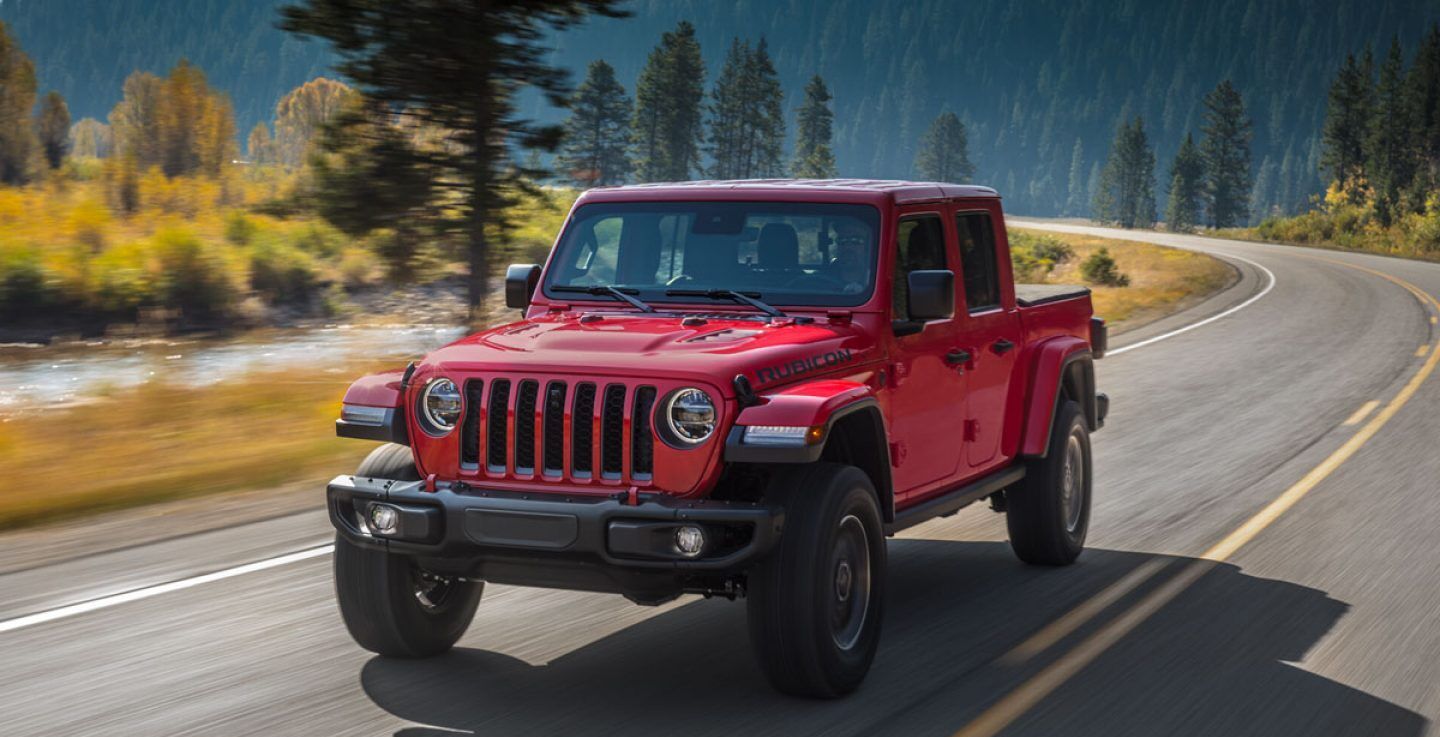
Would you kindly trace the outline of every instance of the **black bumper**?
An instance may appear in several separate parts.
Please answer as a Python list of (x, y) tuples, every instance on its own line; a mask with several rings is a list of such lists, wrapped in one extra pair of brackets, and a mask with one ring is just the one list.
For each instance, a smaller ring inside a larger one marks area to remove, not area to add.
[[(624, 593), (636, 598), (664, 598), (685, 591), (711, 591), (770, 551), (783, 526), (783, 512), (762, 505), (702, 500), (678, 500), (660, 495), (642, 494), (633, 505), (624, 493), (615, 496), (527, 494), (486, 490), (462, 484), (437, 484), (435, 492), (425, 491), (425, 483), (346, 476), (335, 477), (326, 488), (331, 521), (342, 536), (355, 544), (418, 557), (427, 570), (509, 584)], [(706, 533), (707, 547), (695, 558), (684, 558), (671, 547), (676, 528), (689, 524), (700, 526)], [(366, 519), (375, 504), (387, 505), (397, 511), (398, 529), (390, 535), (375, 534)]]

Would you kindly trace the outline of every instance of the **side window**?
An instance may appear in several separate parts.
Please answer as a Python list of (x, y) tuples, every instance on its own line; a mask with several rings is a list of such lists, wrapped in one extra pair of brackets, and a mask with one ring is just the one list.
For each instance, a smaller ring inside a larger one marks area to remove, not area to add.
[(982, 212), (967, 212), (957, 214), (957, 228), (962, 265), (966, 304), (969, 312), (977, 312), (1000, 306), (1000, 286), (994, 234), (989, 214)]
[(893, 270), (892, 301), (893, 319), (903, 321), (908, 320), (908, 275), (911, 271), (946, 269), (945, 244), (942, 222), (938, 215), (923, 215), (902, 219), (899, 225), (896, 242), (896, 262)]

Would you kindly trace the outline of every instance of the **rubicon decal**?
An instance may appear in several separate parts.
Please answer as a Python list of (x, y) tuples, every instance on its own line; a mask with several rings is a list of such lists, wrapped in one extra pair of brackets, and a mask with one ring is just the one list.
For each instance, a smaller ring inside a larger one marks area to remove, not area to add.
[(785, 364), (758, 369), (756, 373), (757, 384), (764, 385), (850, 362), (853, 360), (852, 351), (848, 349), (839, 349), (814, 356), (795, 359)]

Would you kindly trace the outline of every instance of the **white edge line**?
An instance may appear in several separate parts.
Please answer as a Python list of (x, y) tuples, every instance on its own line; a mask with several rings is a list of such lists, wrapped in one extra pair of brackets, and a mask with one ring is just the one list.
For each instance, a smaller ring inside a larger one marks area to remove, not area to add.
[[(16, 618), (0, 622), (0, 634), (105, 608), (166, 594), (200, 585), (281, 566), (331, 553), (334, 545), (324, 545), (194, 577), (147, 587)], [(1248, 264), (1260, 270), (1267, 276), (1268, 282), (1264, 289), (1240, 304), (1210, 317), (1172, 331), (1120, 348), (1108, 351), (1107, 355), (1117, 355), (1173, 337), (1214, 322), (1244, 309), (1269, 293), (1277, 283), (1273, 272), (1252, 260), (1224, 253), (1218, 257), (1234, 259)]]
[(308, 559), (330, 554), (333, 550), (333, 544), (327, 544), (210, 573), (170, 582), (146, 587), (15, 618), (0, 622), (0, 633), (12, 631), (97, 610), (186, 589), (200, 585), (282, 566)]
[(1272, 290), (1276, 283), (1276, 277), (1269, 269), (1249, 259), (1229, 254), (1219, 254), (1203, 251), (1196, 251), (1222, 259), (1232, 259), (1246, 263), (1260, 270), (1266, 275), (1268, 282), (1262, 290), (1243, 302), (1215, 315), (1166, 333), (1117, 349), (1109, 350), (1106, 355), (1111, 357), (1167, 339), (1206, 325), (1231, 315), (1249, 306), (1262, 298)]

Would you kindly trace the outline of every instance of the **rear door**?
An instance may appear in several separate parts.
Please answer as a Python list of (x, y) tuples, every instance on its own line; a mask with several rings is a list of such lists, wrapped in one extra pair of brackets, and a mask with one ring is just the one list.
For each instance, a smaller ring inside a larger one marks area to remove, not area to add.
[(972, 356), (966, 366), (967, 380), (963, 433), (966, 462), (972, 474), (978, 474), (1007, 461), (1000, 453), (1001, 440), (1005, 429), (1007, 400), (1016, 366), (1021, 339), (1021, 328), (1014, 297), (1011, 268), (1000, 247), (998, 229), (1002, 222), (996, 205), (988, 202), (977, 205), (957, 204), (954, 215), (960, 261), (959, 280), (963, 299), (957, 301), (960, 344)]
[(913, 270), (955, 269), (947, 210), (902, 213), (896, 233), (894, 249), (887, 255), (892, 259), (891, 282), (893, 328), (891, 402), (892, 467), (897, 500), (917, 496), (953, 478), (962, 465), (962, 455), (955, 446), (963, 425), (963, 404), (966, 376), (946, 360), (947, 353), (954, 351), (958, 341), (957, 319), (929, 321), (922, 326), (909, 322), (907, 276)]

